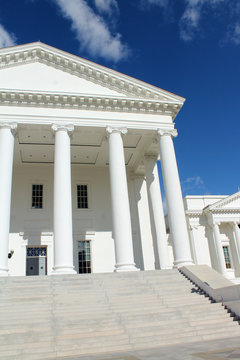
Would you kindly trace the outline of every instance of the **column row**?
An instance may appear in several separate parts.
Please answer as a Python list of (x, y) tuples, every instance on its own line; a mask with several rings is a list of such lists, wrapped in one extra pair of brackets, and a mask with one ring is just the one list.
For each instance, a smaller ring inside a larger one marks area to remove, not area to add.
[[(228, 274), (226, 266), (226, 262), (225, 260), (223, 246), (220, 233), (219, 227), (221, 223), (221, 221), (216, 221), (216, 220), (209, 217), (208, 221), (209, 221), (210, 228), (212, 228), (215, 246), (218, 270), (223, 276), (228, 277)], [(236, 221), (229, 223), (232, 225), (235, 242), (238, 254), (240, 255), (240, 230)]]
[[(55, 134), (54, 177), (54, 261), (53, 274), (64, 274), (75, 273), (73, 262), (72, 202), (71, 189), (71, 169), (70, 136), (74, 129), (72, 125), (53, 125), (52, 129)], [(130, 211), (122, 135), (126, 133), (128, 129), (107, 127), (107, 131), (109, 142), (109, 164), (111, 192), (113, 230), (113, 236), (115, 243), (116, 271), (133, 271), (137, 270), (134, 262)], [(192, 263), (180, 184), (172, 138), (176, 134), (176, 130), (168, 131), (158, 130), (158, 137), (161, 162), (168, 212), (169, 225), (173, 240), (174, 257), (176, 267)], [(3, 124), (0, 128), (0, 173), (5, 175), (0, 178), (0, 227), (1, 231), (0, 242), (0, 275), (8, 275), (7, 259), (10, 216), (11, 190), (14, 140), (14, 134), (16, 130), (16, 124)], [(159, 182), (152, 181), (152, 177), (159, 178), (155, 160), (146, 156), (145, 161), (147, 182), (150, 202), (152, 207), (159, 255), (160, 263), (160, 268), (169, 268), (167, 241)]]

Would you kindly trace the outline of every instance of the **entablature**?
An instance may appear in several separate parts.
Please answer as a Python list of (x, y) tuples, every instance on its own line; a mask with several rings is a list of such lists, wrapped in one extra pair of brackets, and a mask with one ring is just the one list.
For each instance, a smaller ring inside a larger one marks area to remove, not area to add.
[(174, 119), (181, 107), (179, 104), (171, 102), (167, 102), (156, 100), (133, 98), (129, 98), (98, 96), (94, 96), (73, 94), (44, 92), (33, 92), (0, 89), (0, 105), (11, 106), (21, 106), (62, 108), (86, 110), (118, 112), (143, 113), (150, 113), (170, 116)]

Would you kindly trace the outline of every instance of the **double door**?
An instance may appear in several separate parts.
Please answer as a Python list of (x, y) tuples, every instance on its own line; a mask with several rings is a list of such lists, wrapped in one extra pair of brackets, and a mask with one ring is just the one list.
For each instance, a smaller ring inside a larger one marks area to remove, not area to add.
[(47, 248), (46, 246), (42, 246), (34, 247), (29, 246), (28, 248), (27, 246), (26, 268), (26, 275), (29, 276), (46, 275), (47, 273)]

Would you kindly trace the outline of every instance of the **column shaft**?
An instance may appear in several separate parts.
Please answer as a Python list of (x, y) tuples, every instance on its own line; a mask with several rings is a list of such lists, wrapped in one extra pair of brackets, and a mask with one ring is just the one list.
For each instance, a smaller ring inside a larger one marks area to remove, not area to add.
[(192, 251), (192, 255), (194, 263), (194, 264), (198, 264), (197, 253), (196, 251), (195, 240), (194, 232), (195, 226), (189, 225), (189, 236), (191, 244)]
[(234, 233), (235, 235), (236, 243), (238, 250), (239, 258), (240, 256), (240, 230), (237, 223), (235, 221), (234, 223)]
[(116, 271), (130, 271), (137, 270), (135, 266), (133, 254), (132, 232), (131, 227), (131, 222), (129, 202), (127, 182), (122, 136), (120, 135), (127, 132), (125, 129), (117, 129), (107, 128), (109, 143), (109, 166), (111, 190), (112, 213), (113, 229), (113, 235), (115, 243), (116, 266), (115, 264)]
[(168, 248), (167, 237), (164, 214), (161, 195), (157, 164), (155, 159), (149, 156), (146, 156), (145, 159), (146, 181), (148, 190), (149, 204), (151, 206), (152, 210), (153, 219), (156, 236), (158, 253), (160, 269), (166, 269), (170, 267), (169, 264)]
[(71, 274), (75, 273), (73, 263), (73, 246), (72, 223), (72, 206), (71, 183), (71, 168), (70, 137), (69, 132), (73, 131), (73, 126), (61, 126), (53, 125), (53, 129), (55, 132), (55, 144), (54, 167), (54, 265), (52, 274)]
[(174, 148), (171, 136), (176, 134), (176, 131), (164, 131), (158, 130), (159, 138), (159, 143), (160, 155), (165, 191), (167, 205), (169, 226), (173, 241), (174, 258), (175, 258), (174, 264), (178, 267), (193, 264), (191, 257), (191, 255), (185, 213), (183, 205), (182, 195), (179, 177), (176, 160)]
[(8, 255), (9, 233), (10, 222), (11, 202), (12, 178), (13, 159), (14, 145), (14, 133), (16, 129), (17, 125), (15, 124), (0, 124), (0, 276), (8, 276)]
[(223, 249), (220, 237), (219, 227), (217, 223), (213, 223), (213, 230), (215, 241), (217, 253), (218, 258), (218, 262), (219, 272), (226, 277), (228, 276), (226, 268), (225, 260), (224, 256)]

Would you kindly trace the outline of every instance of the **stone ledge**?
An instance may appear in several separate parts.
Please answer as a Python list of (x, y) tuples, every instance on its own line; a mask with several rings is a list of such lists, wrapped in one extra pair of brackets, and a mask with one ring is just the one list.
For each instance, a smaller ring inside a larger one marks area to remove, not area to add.
[(193, 265), (191, 266), (185, 266), (180, 268), (179, 271), (190, 280), (194, 283), (202, 290), (212, 299), (216, 302), (221, 302), (225, 306), (238, 318), (240, 318), (240, 284), (234, 285), (231, 281), (226, 279), (219, 273), (206, 265)]

